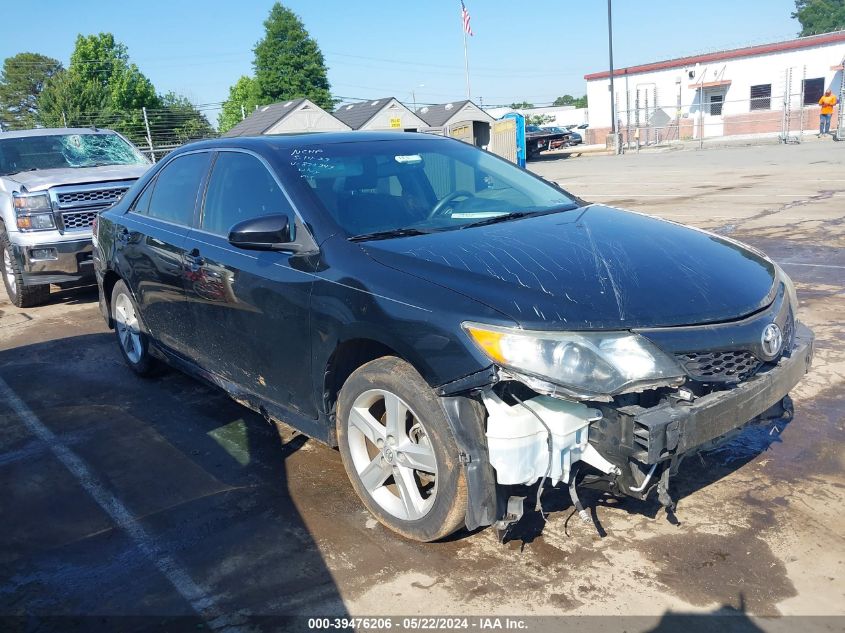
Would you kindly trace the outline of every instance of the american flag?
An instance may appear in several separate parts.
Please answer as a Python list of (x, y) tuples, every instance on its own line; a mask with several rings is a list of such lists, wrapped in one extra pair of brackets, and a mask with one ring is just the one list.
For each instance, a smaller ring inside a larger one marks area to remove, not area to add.
[(462, 9), (461, 14), (464, 31), (471, 36), (473, 36), (473, 32), (470, 23), (470, 15), (465, 6), (463, 0), (461, 0), (461, 5)]

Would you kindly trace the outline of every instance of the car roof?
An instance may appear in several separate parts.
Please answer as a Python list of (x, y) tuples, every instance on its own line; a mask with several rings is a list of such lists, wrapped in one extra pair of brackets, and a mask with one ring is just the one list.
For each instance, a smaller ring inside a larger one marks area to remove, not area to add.
[(42, 128), (22, 130), (0, 132), (0, 139), (17, 138), (45, 136), (66, 135), (101, 134), (116, 134), (112, 130), (106, 129), (92, 128)]
[(304, 145), (322, 145), (348, 143), (382, 141), (422, 140), (445, 141), (445, 137), (433, 134), (405, 132), (375, 131), (344, 131), (342, 132), (322, 132), (276, 135), (267, 135), (209, 139), (189, 143), (179, 148), (179, 152), (205, 148), (232, 147), (251, 149), (258, 149), (270, 147), (285, 148), (293, 148)]

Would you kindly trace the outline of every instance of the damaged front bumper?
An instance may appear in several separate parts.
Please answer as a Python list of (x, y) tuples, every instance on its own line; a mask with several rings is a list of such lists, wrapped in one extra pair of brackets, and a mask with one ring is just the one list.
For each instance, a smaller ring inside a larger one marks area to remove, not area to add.
[(655, 407), (645, 408), (637, 405), (615, 408), (599, 405), (604, 417), (591, 427), (590, 441), (604, 457), (621, 468), (623, 475), (614, 481), (620, 492), (643, 499), (657, 482), (653, 479), (646, 481), (654, 466), (712, 446), (744, 426), (768, 419), (781, 410), (778, 406), (811, 367), (814, 350), (814, 335), (807, 327), (797, 324), (794, 346), (789, 354), (783, 356), (777, 364), (726, 390), (713, 392), (690, 401), (670, 396)]
[[(814, 333), (797, 323), (793, 347), (777, 364), (730, 388), (691, 399), (682, 398), (680, 392), (672, 393), (655, 406), (615, 406), (611, 403), (569, 403), (567, 411), (556, 411), (548, 396), (539, 396), (525, 401), (552, 431), (551, 437), (539, 421), (535, 428), (530, 425), (532, 415), (521, 404), (512, 406), (510, 413), (488, 388), (477, 389), (484, 404), (469, 398), (446, 396), (442, 398), (449, 420), (458, 440), (467, 478), (469, 497), (466, 526), (470, 529), (500, 521), (508, 512), (508, 487), (515, 484), (529, 485), (548, 474), (551, 481), (569, 483), (571, 492), (578, 468), (585, 466), (583, 485), (643, 499), (657, 486), (662, 504), (672, 504), (667, 492), (668, 480), (683, 457), (716, 445), (747, 425), (764, 421), (783, 413), (782, 402), (811, 366), (814, 349)], [(552, 455), (548, 456), (547, 441), (549, 437)]]

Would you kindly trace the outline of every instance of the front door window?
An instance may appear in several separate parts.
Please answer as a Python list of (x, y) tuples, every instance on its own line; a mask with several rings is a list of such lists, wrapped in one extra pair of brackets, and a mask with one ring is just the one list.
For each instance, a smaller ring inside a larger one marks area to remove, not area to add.
[(259, 216), (274, 214), (286, 214), (292, 219), (292, 210), (275, 179), (258, 159), (251, 155), (239, 152), (221, 152), (216, 161), (211, 174), (200, 226), (203, 230), (226, 237), (234, 224)]

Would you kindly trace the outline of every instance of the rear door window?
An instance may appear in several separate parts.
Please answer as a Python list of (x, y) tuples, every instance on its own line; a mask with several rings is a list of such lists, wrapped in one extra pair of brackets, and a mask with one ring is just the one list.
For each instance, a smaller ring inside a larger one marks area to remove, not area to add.
[(226, 237), (231, 229), (237, 223), (256, 217), (274, 214), (285, 214), (292, 219), (292, 210), (284, 194), (275, 179), (261, 161), (252, 155), (240, 152), (225, 151), (219, 153), (211, 173), (200, 225), (202, 230)]
[(148, 212), (150, 199), (155, 185), (155, 181), (148, 184), (132, 205), (132, 211), (136, 213), (147, 214)]
[(210, 157), (208, 151), (180, 156), (164, 167), (158, 175), (149, 202), (147, 214), (151, 217), (185, 226), (192, 224), (198, 194), (207, 170)]

